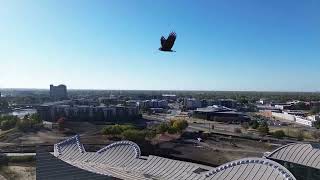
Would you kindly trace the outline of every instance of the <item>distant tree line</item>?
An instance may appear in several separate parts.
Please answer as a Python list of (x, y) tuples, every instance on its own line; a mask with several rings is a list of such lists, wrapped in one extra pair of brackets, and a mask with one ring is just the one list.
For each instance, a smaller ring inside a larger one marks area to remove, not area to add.
[(154, 126), (148, 129), (139, 129), (136, 127), (132, 125), (109, 125), (103, 128), (102, 133), (106, 135), (109, 135), (113, 137), (117, 137), (128, 140), (135, 141), (143, 141), (145, 140), (154, 138), (157, 134), (161, 134), (166, 133), (173, 134), (180, 133), (188, 127), (188, 125), (187, 121), (183, 120), (172, 120), (169, 122), (164, 122)]
[(11, 104), (40, 104), (45, 102), (49, 102), (50, 101), (50, 97), (47, 95), (28, 95), (24, 96), (10, 96), (6, 97), (7, 102), (9, 102)]
[(8, 105), (8, 101), (4, 98), (1, 98), (0, 96), (0, 110), (5, 109), (7, 109), (9, 104)]
[(249, 103), (253, 103), (261, 99), (262, 98), (266, 98), (274, 101), (280, 103), (282, 103), (293, 100), (307, 101), (320, 101), (320, 93), (302, 92), (253, 92), (243, 91), (239, 92), (235, 91), (204, 91), (202, 92), (187, 92), (190, 94), (186, 96), (192, 96), (201, 99), (233, 99), (243, 104)]
[(0, 116), (0, 129), (3, 130), (7, 130), (11, 129), (15, 127), (19, 119), (17, 116), (13, 116), (7, 115), (9, 116)]
[(261, 135), (265, 135), (269, 134), (269, 127), (266, 121), (262, 121), (253, 120), (249, 121), (249, 123), (245, 122), (241, 124), (242, 128), (246, 129), (253, 128), (251, 129), (256, 129)]
[(38, 114), (34, 114), (30, 115), (25, 115), (24, 118), (20, 119), (16, 116), (0, 116), (0, 129), (3, 130), (8, 130), (13, 128), (17, 128), (18, 130), (25, 131), (34, 131), (39, 130), (42, 126), (42, 122)]

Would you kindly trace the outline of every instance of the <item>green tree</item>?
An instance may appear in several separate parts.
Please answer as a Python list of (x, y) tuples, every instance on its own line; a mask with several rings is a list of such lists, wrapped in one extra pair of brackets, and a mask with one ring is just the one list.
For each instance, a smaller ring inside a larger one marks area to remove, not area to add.
[(144, 131), (140, 131), (135, 129), (129, 129), (122, 132), (122, 134), (123, 138), (127, 140), (138, 142), (144, 141), (146, 136), (146, 133)]
[(34, 125), (35, 124), (42, 123), (42, 119), (41, 121), (40, 116), (38, 113), (35, 113), (31, 115), (30, 118), (30, 119)]
[(257, 129), (259, 126), (259, 124), (257, 120), (253, 120), (251, 121), (250, 121), (249, 125), (250, 125), (252, 129)]
[(136, 127), (132, 125), (119, 125), (122, 131), (123, 131), (131, 129), (136, 129)]
[(282, 130), (278, 130), (272, 133), (272, 137), (276, 138), (281, 139), (285, 137), (285, 132)]
[(242, 104), (248, 104), (248, 101), (246, 97), (241, 97), (238, 101)]
[(119, 135), (123, 132), (120, 126), (121, 125), (115, 124), (117, 125), (108, 126), (103, 129), (103, 134), (108, 135)]
[(267, 123), (266, 122), (262, 122), (264, 123), (261, 123), (257, 129), (259, 132), (260, 133), (263, 135), (265, 135), (269, 133), (269, 128)]
[(11, 128), (10, 124), (8, 120), (3, 120), (5, 121), (2, 121), (0, 125), (2, 130), (7, 130), (11, 129)]
[(17, 123), (17, 128), (21, 131), (25, 131), (23, 132), (30, 130), (31, 128), (31, 124), (29, 120), (30, 119), (20, 119)]
[(169, 127), (167, 123), (162, 123), (158, 125), (157, 128), (157, 132), (158, 134), (162, 134), (168, 131)]
[(174, 121), (174, 122), (172, 126), (173, 127), (176, 129), (177, 129), (178, 132), (180, 132), (184, 130), (188, 127), (188, 122), (185, 120), (178, 120)]
[(135, 127), (131, 125), (121, 125), (117, 124), (115, 125), (107, 126), (103, 128), (102, 133), (106, 135), (119, 135), (123, 132), (127, 130), (131, 130), (136, 128)]
[(8, 130), (13, 128), (15, 127), (18, 120), (18, 117), (16, 116), (0, 116), (0, 129), (4, 130)]
[(178, 131), (178, 129), (172, 126), (168, 128), (168, 133), (171, 134), (176, 134)]
[(156, 129), (152, 129), (148, 130), (145, 130), (146, 138), (151, 139), (155, 137), (156, 137), (157, 134)]

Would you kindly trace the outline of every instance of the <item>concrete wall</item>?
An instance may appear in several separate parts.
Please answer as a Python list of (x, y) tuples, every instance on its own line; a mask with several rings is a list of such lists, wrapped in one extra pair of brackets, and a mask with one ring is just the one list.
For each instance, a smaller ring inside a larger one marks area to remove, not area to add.
[(305, 119), (301, 117), (296, 117), (296, 123), (303, 124), (303, 125), (310, 126), (311, 128), (312, 124), (312, 121), (311, 121), (307, 119)]
[(306, 118), (301, 117), (289, 114), (280, 113), (272, 112), (272, 116), (277, 118), (286, 120), (296, 122), (296, 123), (308, 126), (312, 126), (312, 121)]
[(295, 121), (295, 116), (293, 115), (280, 113), (272, 112), (272, 116), (274, 116), (274, 117), (290, 121)]

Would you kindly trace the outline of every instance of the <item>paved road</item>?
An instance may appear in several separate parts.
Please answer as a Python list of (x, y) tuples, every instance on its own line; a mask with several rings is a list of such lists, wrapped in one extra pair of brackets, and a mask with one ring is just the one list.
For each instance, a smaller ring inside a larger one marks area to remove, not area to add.
[(35, 153), (2, 153), (5, 155), (10, 157), (23, 156), (34, 156), (37, 154)]

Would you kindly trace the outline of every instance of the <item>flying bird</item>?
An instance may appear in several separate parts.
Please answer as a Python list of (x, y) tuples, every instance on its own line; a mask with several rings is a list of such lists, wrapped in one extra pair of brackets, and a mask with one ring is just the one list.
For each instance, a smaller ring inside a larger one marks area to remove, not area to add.
[(168, 37), (166, 40), (166, 38), (162, 36), (160, 40), (161, 42), (161, 47), (158, 49), (161, 51), (174, 52), (176, 52), (172, 50), (172, 48), (176, 39), (176, 37), (177, 37), (175, 32), (171, 32)]

